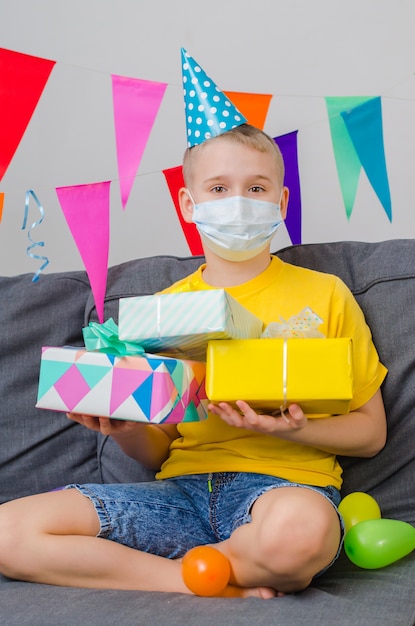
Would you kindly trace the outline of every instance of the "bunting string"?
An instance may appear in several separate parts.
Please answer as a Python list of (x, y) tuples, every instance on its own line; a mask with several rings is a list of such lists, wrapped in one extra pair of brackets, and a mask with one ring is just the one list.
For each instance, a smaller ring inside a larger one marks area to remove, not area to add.
[[(415, 101), (415, 97), (407, 97), (391, 96), (387, 94), (414, 79), (415, 72), (413, 72), (390, 86), (383, 89), (381, 95), (390, 99), (409, 101)], [(110, 77), (117, 74), (116, 72), (110, 72), (90, 67), (77, 64), (73, 64), (60, 61), (54, 61), (54, 63), (59, 63), (60, 66), (82, 71), (93, 74)], [(274, 92), (270, 94), (273, 97), (278, 96), (278, 98), (320, 99), (324, 99), (327, 94), (295, 93), (288, 93)], [(178, 88), (181, 92), (182, 88), (182, 83), (172, 82), (167, 82), (163, 79), (157, 79), (153, 76), (150, 78), (141, 78), (141, 80), (154, 81), (164, 83), (170, 88)]]
[[(181, 165), (173, 168), (139, 172), (140, 163), (167, 87), (182, 91), (182, 85), (120, 76), (81, 66), (62, 63), (62, 65), (97, 74), (105, 74), (112, 83), (112, 91), (118, 171), (110, 180), (66, 187), (54, 186), (64, 214), (87, 270), (97, 308), (98, 317), (102, 321), (108, 256), (109, 232), (109, 187), (112, 182), (119, 182), (122, 208), (126, 206), (134, 181), (141, 177), (163, 173), (180, 221), (180, 214), (176, 202), (177, 188), (183, 185)], [(290, 210), (286, 224), (292, 243), (301, 243), (301, 198), (297, 148), (298, 133), (318, 124), (329, 123), (334, 155), (347, 218), (350, 219), (356, 195), (360, 171), (364, 170), (390, 222), (392, 221), (392, 209), (383, 142), (381, 99), (415, 102), (415, 97), (395, 96), (391, 94), (414, 78), (413, 73), (383, 90), (382, 95), (366, 96), (331, 97), (312, 94), (259, 94), (224, 91), (251, 124), (263, 129), (271, 100), (274, 95), (281, 99), (319, 99), (326, 102), (325, 115), (273, 139), (279, 146), (286, 162), (287, 185), (291, 188)], [(5, 105), (5, 114), (0, 117), (0, 181), (6, 172), (45, 87), (56, 61), (41, 58), (0, 48), (0, 96)], [(47, 257), (33, 252), (38, 247), (43, 247), (45, 242), (32, 239), (32, 231), (43, 222), (45, 211), (34, 191), (30, 188), (26, 193), (22, 231), (27, 228), (30, 198), (34, 200), (40, 213), (40, 219), (32, 223), (28, 231), (29, 246), (26, 251), (28, 256), (42, 263), (31, 280), (35, 283), (50, 261)], [(182, 229), (192, 254), (200, 254), (202, 250), (199, 238), (193, 226), (181, 222)], [(5, 194), (2, 190), (0, 194), (0, 223)], [(83, 205), (86, 209), (80, 213), (78, 207)]]
[[(62, 66), (88, 72), (88, 73), (107, 76), (114, 82), (115, 78), (122, 79), (108, 72), (87, 66), (83, 66), (76, 64), (67, 63), (60, 61), (50, 61), (37, 57), (31, 57), (25, 54), (0, 48), (0, 53), (3, 52), (16, 58), (22, 57), (38, 61), (42, 64), (49, 64), (48, 72), (50, 72), (54, 64), (58, 63)], [(131, 173), (122, 175), (122, 170), (120, 162), (118, 175), (111, 176), (111, 182), (118, 183), (123, 187), (127, 186), (131, 188), (135, 180), (139, 178), (163, 173), (163, 168), (156, 170)], [(375, 94), (383, 99), (412, 102), (415, 102), (415, 97), (390, 96), (391, 92), (414, 79), (414, 73), (411, 74), (382, 90), (381, 94)], [(276, 97), (279, 99), (318, 99), (324, 101), (327, 97), (326, 95), (305, 93), (286, 93), (277, 92), (267, 95), (271, 98)], [(311, 127), (327, 122), (331, 122), (333, 118), (339, 116), (338, 112), (334, 113), (328, 112), (328, 115), (302, 125), (297, 128), (296, 132), (302, 132)], [(175, 82), (160, 82), (159, 85), (164, 91), (166, 87), (173, 88), (182, 89), (182, 85)], [(126, 193), (122, 188), (122, 201), (124, 209), (128, 195), (128, 189)], [(127, 79), (125, 80), (152, 84), (146, 79)], [(7, 193), (24, 191), (21, 189), (11, 188), (6, 190)], [(3, 99), (6, 99), (7, 94), (3, 86)], [(37, 189), (43, 192), (46, 188), (41, 187)], [(237, 93), (228, 91), (229, 95)], [(64, 185), (64, 180), (59, 183)], [(240, 95), (251, 95), (249, 93)]]

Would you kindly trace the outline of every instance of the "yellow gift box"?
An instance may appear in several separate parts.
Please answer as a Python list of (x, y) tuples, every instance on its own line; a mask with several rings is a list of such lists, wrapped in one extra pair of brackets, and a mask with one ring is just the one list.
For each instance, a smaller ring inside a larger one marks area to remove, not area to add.
[(298, 403), (306, 414), (343, 414), (349, 411), (353, 393), (352, 343), (350, 338), (327, 339), (305, 339), (263, 338), (257, 339), (209, 341), (207, 350), (206, 393), (210, 401), (215, 402), (223, 401), (232, 403), (238, 400), (244, 400), (257, 410), (264, 412), (274, 412), (292, 403)]

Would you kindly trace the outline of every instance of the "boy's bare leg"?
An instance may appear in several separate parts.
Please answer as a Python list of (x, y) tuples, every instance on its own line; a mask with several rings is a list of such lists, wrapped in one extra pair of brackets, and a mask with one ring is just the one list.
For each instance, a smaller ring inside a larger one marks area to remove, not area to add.
[[(9, 577), (27, 581), (65, 586), (190, 593), (182, 579), (180, 561), (145, 553), (96, 536), (99, 531), (99, 521), (92, 503), (75, 489), (71, 489), (22, 498), (0, 506), (0, 572)], [(243, 589), (230, 585), (222, 595), (272, 597), (276, 594), (271, 589), (251, 588)]]
[(311, 489), (294, 487), (285, 487), (268, 491), (257, 500), (252, 509), (252, 522), (238, 528), (229, 539), (215, 546), (223, 552), (231, 561), (233, 574), (230, 581), (234, 584), (249, 588), (253, 584), (266, 586), (278, 591), (277, 596), (307, 588), (313, 577), (332, 561), (338, 550), (341, 532), (339, 518), (334, 508), (326, 498)]

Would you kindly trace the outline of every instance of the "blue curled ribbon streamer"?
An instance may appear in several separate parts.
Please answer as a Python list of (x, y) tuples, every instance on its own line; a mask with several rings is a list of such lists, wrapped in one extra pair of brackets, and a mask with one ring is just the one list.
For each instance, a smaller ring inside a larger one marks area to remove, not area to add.
[(82, 329), (85, 346), (87, 351), (95, 351), (102, 352), (116, 356), (134, 356), (141, 355), (146, 351), (140, 344), (128, 341), (120, 341), (118, 335), (118, 327), (112, 317), (102, 324), (90, 321), (88, 326)]
[(22, 226), (22, 230), (26, 229), (28, 217), (30, 196), (33, 198), (37, 205), (40, 212), (40, 219), (34, 222), (30, 227), (28, 231), (28, 238), (31, 243), (27, 248), (26, 252), (29, 257), (40, 260), (44, 262), (35, 273), (32, 282), (37, 282), (41, 273), (49, 263), (49, 259), (45, 256), (35, 254), (30, 251), (37, 246), (44, 247), (44, 241), (39, 241), (37, 242), (32, 239), (31, 234), (32, 229), (40, 225), (43, 221), (45, 214), (45, 212), (37, 196), (33, 190), (28, 190), (26, 193), (23, 225)]

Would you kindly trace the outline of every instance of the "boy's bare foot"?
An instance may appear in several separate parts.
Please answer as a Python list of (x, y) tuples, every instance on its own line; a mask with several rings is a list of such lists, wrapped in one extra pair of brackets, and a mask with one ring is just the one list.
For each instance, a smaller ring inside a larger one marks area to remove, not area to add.
[(221, 597), (238, 597), (242, 598), (255, 597), (263, 599), (271, 599), (275, 597), (281, 597), (287, 595), (282, 592), (279, 592), (274, 589), (267, 587), (261, 587), (245, 588), (232, 585), (228, 585), (219, 595)]

